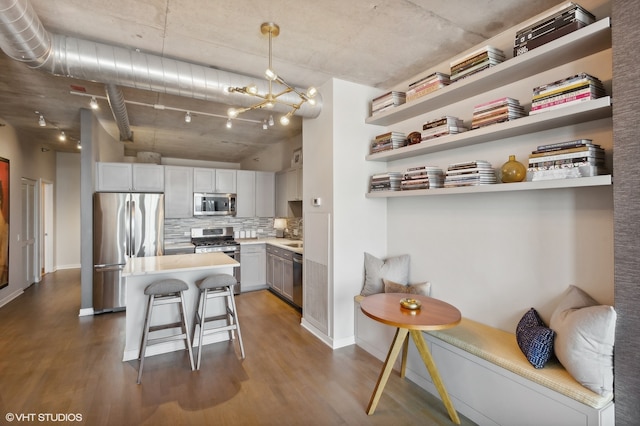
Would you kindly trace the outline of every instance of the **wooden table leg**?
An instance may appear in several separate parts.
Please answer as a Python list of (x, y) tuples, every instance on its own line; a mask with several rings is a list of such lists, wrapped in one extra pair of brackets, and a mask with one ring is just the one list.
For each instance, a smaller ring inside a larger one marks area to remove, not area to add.
[(409, 329), (397, 328), (395, 336), (389, 351), (382, 370), (371, 398), (367, 410), (367, 414), (371, 416), (374, 412), (381, 396), (384, 388), (392, 370), (399, 353), (408, 337)]
[(405, 338), (402, 351), (402, 359), (401, 364), (400, 377), (403, 378), (405, 377), (407, 359), (409, 342), (410, 338)]
[(451, 419), (455, 424), (460, 424), (460, 420), (451, 400), (448, 394), (437, 369), (421, 331), (419, 330), (411, 330), (410, 333), (414, 341), (424, 363), (427, 368), (435, 386), (439, 393)]

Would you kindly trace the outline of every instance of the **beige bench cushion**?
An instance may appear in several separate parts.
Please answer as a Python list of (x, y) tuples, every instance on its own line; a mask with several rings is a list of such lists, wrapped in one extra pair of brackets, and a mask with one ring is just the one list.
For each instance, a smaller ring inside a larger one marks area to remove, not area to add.
[(450, 344), (499, 366), (516, 374), (594, 408), (598, 409), (603, 407), (612, 400), (612, 396), (603, 397), (582, 386), (555, 360), (550, 361), (544, 368), (537, 369), (532, 366), (518, 347), (515, 335), (468, 319), (463, 318), (459, 325), (451, 329), (428, 332), (432, 335)]

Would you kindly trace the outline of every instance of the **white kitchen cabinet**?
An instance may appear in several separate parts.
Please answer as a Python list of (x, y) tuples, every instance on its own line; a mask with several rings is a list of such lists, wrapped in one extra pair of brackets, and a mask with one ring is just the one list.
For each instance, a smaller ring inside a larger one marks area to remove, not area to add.
[(111, 162), (98, 162), (96, 165), (96, 191), (101, 192), (108, 192), (117, 191), (128, 192), (132, 191), (149, 192), (164, 192), (164, 166), (153, 164), (142, 164)]
[(103, 162), (95, 163), (97, 168), (96, 175), (96, 191), (116, 191), (129, 192), (132, 188), (132, 168), (130, 163)]
[(302, 168), (296, 168), (294, 169), (289, 169), (286, 173), (286, 185), (287, 201), (298, 201), (302, 200)]
[(193, 191), (196, 192), (210, 193), (215, 192), (215, 169), (208, 168), (204, 168), (195, 167), (193, 170)]
[(236, 174), (237, 193), (236, 204), (236, 217), (256, 217), (256, 172), (254, 171), (238, 170)]
[(193, 170), (193, 192), (216, 193), (236, 193), (236, 170), (226, 169), (219, 169), (194, 167)]
[(153, 164), (132, 164), (132, 172), (133, 190), (143, 192), (164, 192), (165, 187), (164, 182), (164, 166)]
[(221, 169), (215, 169), (215, 192), (220, 193), (236, 193), (237, 190), (236, 181), (237, 170)]
[(283, 171), (276, 173), (275, 177), (276, 195), (275, 193), (276, 201), (276, 217), (288, 217), (287, 185), (287, 179), (286, 172)]
[(256, 174), (256, 186), (255, 209), (255, 217), (275, 217), (276, 213), (275, 202), (275, 173), (258, 171)]
[(189, 218), (193, 216), (193, 168), (180, 166), (165, 166), (165, 218)]
[(241, 247), (240, 261), (241, 275), (241, 292), (257, 290), (266, 288), (267, 283), (266, 262), (266, 244), (243, 244)]

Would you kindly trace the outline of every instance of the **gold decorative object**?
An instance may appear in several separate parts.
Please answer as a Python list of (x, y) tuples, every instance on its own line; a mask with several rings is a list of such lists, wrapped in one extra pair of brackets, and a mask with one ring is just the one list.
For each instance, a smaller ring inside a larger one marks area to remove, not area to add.
[[(314, 87), (309, 87), (305, 93), (298, 90), (286, 82), (274, 72), (272, 65), (272, 38), (278, 36), (280, 32), (279, 26), (272, 22), (266, 22), (261, 25), (261, 33), (269, 36), (269, 60), (268, 67), (265, 72), (265, 77), (268, 81), (268, 93), (264, 94), (259, 94), (256, 86), (252, 85), (244, 87), (229, 87), (228, 91), (232, 93), (241, 93), (261, 99), (257, 103), (249, 107), (243, 108), (229, 108), (227, 112), (229, 119), (234, 119), (240, 114), (250, 110), (264, 108), (272, 108), (276, 102), (291, 107), (291, 111), (280, 118), (281, 125), (287, 125), (292, 115), (306, 102), (315, 106), (314, 96), (318, 93)], [(290, 92), (295, 92), (299, 98), (299, 103), (290, 103), (284, 101), (278, 97)], [(274, 93), (272, 87), (274, 81), (285, 87), (280, 93)]]
[(526, 175), (526, 167), (521, 163), (516, 160), (515, 155), (509, 155), (509, 161), (504, 163), (501, 169), (501, 179), (503, 183), (521, 182), (525, 179)]
[(412, 310), (416, 310), (420, 309), (421, 305), (421, 303), (419, 300), (411, 298), (401, 298), (400, 303), (401, 307), (407, 309)]

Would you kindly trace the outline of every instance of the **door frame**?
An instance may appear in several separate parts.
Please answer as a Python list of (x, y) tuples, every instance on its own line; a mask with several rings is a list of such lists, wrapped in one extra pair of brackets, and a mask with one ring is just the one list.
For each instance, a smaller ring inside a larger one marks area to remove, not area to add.
[(41, 276), (48, 273), (55, 271), (54, 254), (55, 256), (55, 233), (54, 210), (54, 183), (45, 179), (40, 179), (40, 204), (39, 208), (40, 212), (40, 230), (38, 239), (39, 245), (39, 272)]

